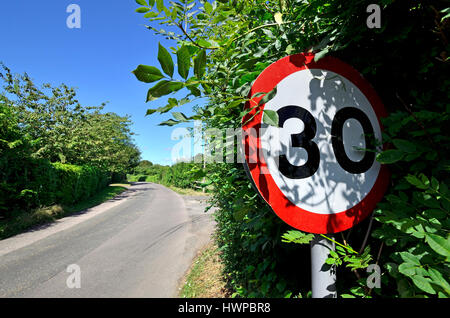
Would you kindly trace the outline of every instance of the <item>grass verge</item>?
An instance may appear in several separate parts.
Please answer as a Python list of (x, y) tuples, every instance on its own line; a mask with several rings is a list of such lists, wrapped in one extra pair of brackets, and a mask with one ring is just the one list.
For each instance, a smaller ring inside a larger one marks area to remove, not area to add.
[(88, 199), (71, 206), (67, 206), (55, 205), (48, 207), (39, 208), (32, 211), (19, 211), (14, 213), (12, 217), (5, 220), (0, 220), (0, 240), (19, 234), (36, 226), (39, 225), (50, 223), (58, 219), (84, 210), (100, 204), (115, 197), (117, 195), (126, 190), (129, 185), (123, 184), (112, 184)]
[(218, 247), (213, 242), (199, 252), (185, 277), (180, 288), (179, 297), (186, 298), (227, 298), (231, 296), (227, 289), (222, 274), (223, 265), (220, 260)]
[(209, 194), (201, 191), (195, 190), (191, 188), (180, 188), (173, 186), (166, 186), (175, 192), (181, 195), (198, 196), (204, 196)]

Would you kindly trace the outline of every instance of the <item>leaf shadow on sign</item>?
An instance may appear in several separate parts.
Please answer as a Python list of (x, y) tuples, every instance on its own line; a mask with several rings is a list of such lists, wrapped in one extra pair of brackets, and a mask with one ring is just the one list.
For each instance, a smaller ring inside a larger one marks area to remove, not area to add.
[[(310, 93), (308, 97), (312, 111), (317, 111), (321, 106), (322, 110), (319, 112), (320, 120), (316, 119), (317, 131), (313, 140), (328, 138), (329, 142), (321, 143), (320, 156), (320, 174), (316, 173), (309, 177), (307, 191), (301, 190), (298, 185), (288, 185), (282, 177), (283, 185), (278, 182), (278, 186), (291, 202), (286, 203), (286, 207), (295, 206), (294, 202), (307, 202), (310, 207), (326, 205), (328, 211), (321, 211), (325, 213), (331, 211), (327, 218), (326, 233), (333, 233), (340, 225), (335, 213), (344, 211), (349, 218), (353, 218), (351, 226), (361, 222), (360, 211), (351, 208), (365, 196), (358, 187), (363, 177), (359, 174), (352, 174), (342, 169), (337, 169), (331, 142), (331, 136), (325, 136), (324, 132), (329, 131), (333, 120), (328, 114), (330, 109), (336, 105), (359, 107), (359, 100), (355, 95), (354, 88), (347, 88), (344, 81), (338, 76), (325, 73), (318, 69), (308, 69), (314, 79), (310, 81)], [(347, 202), (345, 207), (339, 211), (333, 211), (335, 197), (327, 195), (316, 201), (312, 200), (317, 194), (315, 189), (320, 187), (327, 189), (327, 194), (337, 191), (342, 200)], [(271, 149), (263, 148), (258, 154), (256, 146), (250, 147), (249, 151), (259, 156), (268, 154), (279, 159), (279, 155), (286, 154), (291, 150), (286, 144), (282, 144), (278, 154), (274, 154)], [(259, 189), (263, 197), (269, 202), (270, 196), (266, 174), (259, 174)], [(307, 161), (308, 157), (306, 153), (291, 151), (289, 161), (293, 162)], [(261, 124), (259, 134), (263, 134), (267, 125)], [(255, 168), (257, 164), (249, 164), (250, 171)]]

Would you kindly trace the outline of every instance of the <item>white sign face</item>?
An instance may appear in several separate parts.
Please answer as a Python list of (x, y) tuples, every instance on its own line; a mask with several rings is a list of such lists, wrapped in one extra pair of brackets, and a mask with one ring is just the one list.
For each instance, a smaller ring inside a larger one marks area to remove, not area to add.
[[(293, 203), (299, 207), (308, 211), (321, 214), (330, 214), (337, 213), (347, 210), (362, 201), (372, 188), (378, 176), (380, 165), (372, 155), (369, 163), (360, 174), (341, 166), (336, 157), (342, 149), (334, 149), (332, 141), (332, 125), (341, 125), (342, 134), (343, 154), (354, 168), (358, 167), (366, 154), (366, 138), (374, 138), (381, 140), (381, 131), (377, 117), (371, 105), (360, 89), (347, 79), (340, 75), (330, 71), (317, 69), (304, 69), (288, 76), (278, 83), (276, 96), (266, 104), (264, 110), (279, 111), (287, 106), (292, 110), (296, 111), (295, 107), (301, 107), (303, 119), (294, 116), (285, 120), (281, 129), (270, 125), (261, 135), (261, 146), (269, 171), (275, 182), (284, 195)], [(312, 139), (305, 141), (310, 145), (316, 145), (319, 155), (316, 159), (318, 164), (316, 171), (312, 175), (300, 178), (294, 178), (289, 174), (283, 174), (279, 167), (282, 163), (279, 155), (285, 155), (289, 164), (295, 167), (303, 167), (308, 164), (309, 157), (314, 155), (314, 150), (308, 150), (300, 146), (293, 146), (292, 135), (305, 134), (305, 129), (311, 129), (311, 125), (316, 125), (315, 132)], [(370, 123), (369, 131), (375, 136), (365, 136), (365, 132), (361, 123), (358, 119), (350, 116), (341, 123), (337, 123), (336, 114), (345, 108), (353, 108), (362, 112)], [(311, 115), (314, 122), (308, 120)]]
[[(368, 216), (383, 196), (388, 185), (389, 175), (386, 167), (381, 165), (374, 159), (382, 138), (380, 118), (386, 115), (383, 104), (369, 83), (352, 67), (333, 57), (325, 57), (316, 62), (313, 53), (303, 53), (285, 57), (268, 66), (253, 83), (249, 96), (255, 96), (246, 105), (247, 112), (242, 121), (243, 139), (247, 172), (261, 196), (283, 221), (300, 230), (313, 233), (336, 233), (350, 228)], [(263, 115), (278, 113), (279, 127), (264, 125)], [(265, 104), (261, 102), (263, 95), (276, 89), (276, 95)]]

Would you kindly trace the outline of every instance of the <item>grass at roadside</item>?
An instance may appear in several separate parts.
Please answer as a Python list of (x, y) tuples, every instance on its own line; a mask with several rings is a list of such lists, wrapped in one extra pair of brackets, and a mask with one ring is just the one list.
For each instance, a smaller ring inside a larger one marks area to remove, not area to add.
[(205, 248), (199, 252), (187, 274), (184, 279), (180, 288), (179, 296), (185, 298), (227, 298), (230, 294), (227, 290), (222, 275), (223, 266), (220, 261), (219, 250), (215, 244), (211, 243)]
[(125, 184), (112, 184), (88, 199), (71, 206), (66, 206), (56, 205), (36, 209), (30, 212), (21, 211), (14, 214), (11, 218), (4, 220), (0, 220), (0, 239), (4, 239), (23, 232), (35, 226), (52, 222), (58, 219), (84, 210), (100, 204), (112, 198), (126, 190), (129, 185)]
[(197, 196), (201, 196), (208, 195), (208, 194), (201, 191), (192, 189), (193, 188), (180, 188), (173, 186), (166, 186), (177, 193), (181, 195)]

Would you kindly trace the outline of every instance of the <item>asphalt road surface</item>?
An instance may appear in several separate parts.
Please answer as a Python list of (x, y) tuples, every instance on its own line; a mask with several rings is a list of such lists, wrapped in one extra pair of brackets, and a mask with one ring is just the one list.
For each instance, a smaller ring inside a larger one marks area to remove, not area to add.
[(181, 280), (188, 269), (197, 251), (209, 242), (214, 226), (212, 212), (205, 213), (204, 209), (207, 205), (204, 197), (192, 196), (181, 196), (163, 186), (151, 183), (136, 183), (128, 190), (114, 199), (79, 214), (65, 218), (51, 224), (0, 242), (0, 297), (176, 297)]

